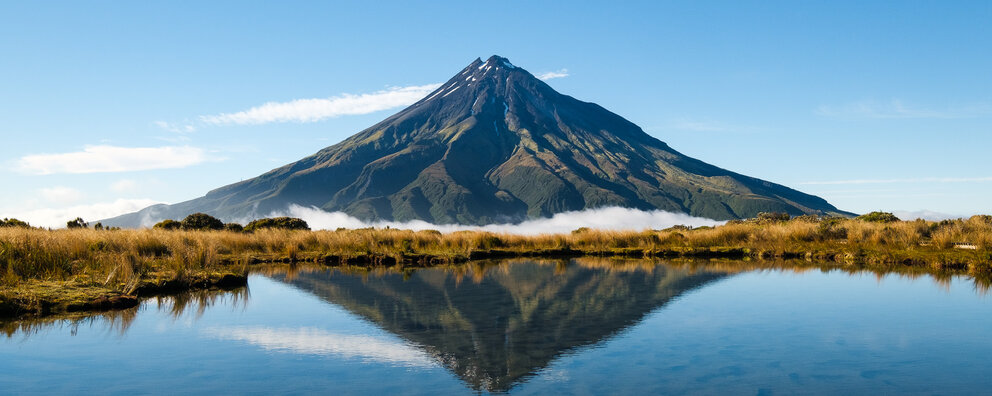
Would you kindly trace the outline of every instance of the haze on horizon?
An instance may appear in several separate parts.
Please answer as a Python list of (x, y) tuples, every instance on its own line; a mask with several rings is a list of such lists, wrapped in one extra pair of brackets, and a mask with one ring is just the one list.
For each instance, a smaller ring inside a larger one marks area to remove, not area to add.
[[(498, 53), (536, 74), (561, 92), (615, 111), (681, 152), (715, 165), (818, 195), (843, 210), (862, 212), (880, 209), (927, 217), (991, 213), (992, 167), (985, 158), (992, 139), (992, 53), (992, 4), (987, 2), (864, 4), (855, 2), (811, 4), (772, 3), (691, 5), (642, 3), (582, 6), (507, 2), (505, 7), (443, 3), (413, 6), (397, 2), (371, 10), (354, 5), (311, 3), (233, 7), (211, 4), (122, 4), (102, 6), (66, 4), (7, 4), (0, 16), (0, 48), (6, 56), (0, 62), (0, 104), (5, 138), (0, 182), (10, 187), (0, 198), (0, 217), (16, 217), (42, 226), (55, 226), (78, 216), (93, 220), (133, 211), (158, 202), (174, 203), (203, 195), (210, 189), (252, 177), (315, 152), (361, 130), (421, 98), (470, 60)], [(498, 23), (490, 27), (479, 23), (478, 14)]]

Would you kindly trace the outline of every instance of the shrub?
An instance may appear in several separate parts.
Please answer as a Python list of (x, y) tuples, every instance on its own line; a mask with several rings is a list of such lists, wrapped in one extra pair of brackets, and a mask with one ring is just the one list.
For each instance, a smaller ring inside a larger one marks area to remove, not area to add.
[(68, 227), (66, 228), (72, 229), (87, 228), (89, 224), (85, 222), (82, 218), (78, 217), (75, 219), (67, 222), (66, 226)]
[(791, 216), (787, 213), (781, 212), (758, 212), (756, 219), (760, 221), (786, 221), (790, 220)]
[(284, 217), (278, 217), (276, 218), (265, 218), (255, 220), (247, 224), (244, 228), (244, 232), (253, 232), (262, 229), (275, 229), (298, 230), (310, 230), (308, 224), (303, 220), (298, 218)]
[(815, 215), (800, 215), (802, 216), (797, 216), (792, 218), (791, 221), (810, 223), (818, 223), (820, 222), (824, 219), (820, 217)]
[(866, 222), (887, 223), (900, 221), (900, 219), (891, 213), (878, 211), (874, 211), (857, 217), (857, 219)]
[(975, 215), (969, 218), (969, 222), (971, 222), (975, 224), (979, 224), (992, 225), (992, 216), (988, 215)]
[(244, 228), (241, 224), (235, 223), (228, 223), (224, 225), (224, 230), (228, 231), (237, 232), (241, 232), (245, 229)]
[(0, 227), (17, 227), (30, 228), (31, 226), (26, 222), (19, 220), (15, 218), (5, 218), (0, 221)]
[(182, 230), (220, 230), (224, 229), (224, 223), (219, 219), (204, 213), (193, 213), (182, 220), (181, 224)]
[(170, 219), (166, 219), (154, 225), (153, 228), (157, 229), (170, 230), (177, 230), (181, 228), (182, 223), (175, 220)]

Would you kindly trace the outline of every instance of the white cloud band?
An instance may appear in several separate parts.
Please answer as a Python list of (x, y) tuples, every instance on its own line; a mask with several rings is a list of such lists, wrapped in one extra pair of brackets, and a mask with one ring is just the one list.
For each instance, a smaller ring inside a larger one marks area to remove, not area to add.
[(537, 78), (545, 81), (557, 78), (561, 78), (568, 77), (569, 73), (567, 69), (559, 69), (561, 70), (547, 72), (536, 75)]
[(341, 227), (347, 228), (384, 227), (419, 230), (432, 229), (447, 232), (466, 230), (479, 230), (527, 235), (551, 233), (567, 233), (582, 227), (607, 230), (629, 230), (664, 229), (674, 225), (711, 226), (724, 223), (719, 221), (659, 210), (647, 211), (617, 207), (612, 207), (560, 213), (549, 218), (530, 220), (515, 224), (494, 224), (479, 226), (450, 224), (438, 225), (418, 220), (407, 222), (365, 222), (341, 212), (328, 212), (315, 208), (309, 208), (293, 205), (284, 213), (273, 213), (269, 217), (286, 216), (302, 218), (314, 229), (335, 229)]
[(181, 168), (201, 163), (208, 159), (203, 149), (187, 146), (141, 147), (122, 147), (103, 145), (85, 146), (83, 151), (66, 153), (26, 155), (17, 161), (16, 170), (22, 173), (39, 175), (58, 174), (74, 174), (120, 172), (160, 169)]
[(442, 84), (430, 84), (418, 86), (397, 87), (371, 93), (358, 95), (346, 94), (328, 98), (300, 99), (287, 102), (271, 102), (239, 112), (205, 116), (200, 117), (203, 122), (216, 125), (226, 125), (230, 124), (247, 125), (281, 122), (314, 122), (345, 115), (360, 115), (412, 104), (438, 88)]
[(5, 212), (0, 217), (13, 217), (27, 222), (34, 226), (56, 228), (65, 227), (67, 221), (80, 217), (91, 222), (133, 212), (163, 202), (149, 199), (118, 199), (112, 202), (78, 205), (60, 208), (45, 208)]

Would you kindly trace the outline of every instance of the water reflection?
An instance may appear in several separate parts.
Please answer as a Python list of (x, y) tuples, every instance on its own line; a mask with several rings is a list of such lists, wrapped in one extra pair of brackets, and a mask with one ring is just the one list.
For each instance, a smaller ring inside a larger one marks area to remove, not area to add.
[[(435, 372), (461, 391), (463, 383), (478, 391), (526, 390), (564, 379), (582, 389), (621, 375), (632, 390), (643, 385), (679, 390), (680, 379), (693, 378), (719, 388), (729, 384), (712, 379), (734, 378), (721, 370), (731, 367), (749, 367), (751, 377), (770, 382), (768, 375), (800, 373), (814, 379), (831, 370), (849, 375), (835, 381), (841, 384), (856, 380), (843, 370), (856, 369), (870, 374), (882, 364), (875, 354), (864, 358), (863, 351), (894, 351), (887, 363), (901, 368), (907, 335), (891, 345), (854, 337), (863, 334), (885, 340), (909, 327), (919, 332), (920, 353), (947, 357), (945, 364), (954, 364), (962, 353), (988, 350), (968, 344), (981, 336), (961, 336), (965, 330), (980, 332), (989, 327), (964, 316), (948, 316), (954, 307), (970, 314), (983, 307), (969, 300), (919, 299), (919, 309), (906, 310), (908, 298), (884, 299), (896, 295), (916, 297), (934, 288), (895, 281), (879, 293), (858, 288), (868, 276), (933, 280), (941, 288), (970, 296), (962, 278), (946, 273), (931, 274), (910, 266), (870, 267), (799, 261), (787, 262), (619, 260), (585, 258), (573, 260), (529, 260), (489, 261), (426, 269), (294, 267), (286, 265), (258, 268), (268, 279), (254, 275), (255, 302), (246, 287), (230, 291), (205, 291), (147, 300), (139, 308), (102, 313), (0, 323), (0, 331), (14, 339), (49, 332), (22, 343), (23, 356), (8, 362), (25, 361), (50, 346), (52, 356), (64, 357), (66, 344), (84, 351), (76, 356), (100, 363), (100, 354), (86, 349), (86, 332), (71, 340), (60, 337), (89, 327), (117, 336), (129, 331), (137, 336), (92, 342), (95, 346), (139, 345), (147, 351), (177, 356), (173, 362), (156, 362), (176, 370), (187, 370), (189, 361), (228, 359), (227, 367), (241, 383), (269, 375), (280, 359), (297, 364), (279, 375), (299, 375), (309, 384), (316, 369), (327, 383), (339, 384), (362, 373), (366, 380), (355, 380), (356, 390), (375, 389), (383, 375), (405, 384)], [(781, 369), (767, 365), (791, 359), (794, 364), (805, 364), (806, 353), (828, 357), (810, 361), (822, 366)], [(804, 276), (742, 276), (717, 284), (712, 282), (744, 272), (793, 273)], [(820, 295), (794, 289), (804, 283), (832, 282)], [(714, 312), (752, 296), (751, 304), (731, 310), (748, 320)], [(988, 281), (970, 277), (978, 294), (988, 293)], [(706, 290), (670, 306), (673, 299), (707, 284)], [(924, 324), (960, 323), (961, 327), (949, 330)], [(818, 276), (818, 272), (847, 273), (852, 277)], [(940, 346), (936, 342), (949, 340), (962, 343)], [(910, 369), (905, 379), (920, 378)], [(883, 328), (889, 323), (898, 323), (894, 329)], [(541, 377), (520, 385), (535, 374)], [(0, 384), (5, 371), (0, 363)], [(35, 367), (25, 364), (23, 373)], [(961, 364), (955, 370), (975, 365)]]
[(204, 333), (223, 340), (243, 341), (271, 351), (282, 351), (300, 354), (329, 355), (344, 358), (357, 358), (364, 361), (411, 367), (432, 367), (437, 365), (430, 355), (421, 350), (404, 343), (370, 336), (333, 333), (312, 327), (296, 328), (278, 328), (258, 326), (239, 326), (237, 327), (214, 327), (205, 329)]
[[(402, 273), (382, 271), (372, 273), (329, 270), (269, 275), (274, 279), (286, 282), (347, 310), (418, 346), (476, 390), (505, 391), (545, 367), (558, 356), (583, 346), (594, 345), (636, 323), (647, 314), (685, 292), (727, 275), (702, 269), (675, 268), (648, 261), (583, 260), (549, 261), (475, 262), (468, 265)], [(289, 338), (267, 330), (265, 343), (270, 345), (276, 337), (284, 347), (324, 349), (333, 344), (324, 335), (289, 331)]]
[(210, 308), (216, 306), (230, 306), (236, 309), (246, 309), (250, 298), (250, 293), (247, 285), (238, 288), (205, 290), (181, 293), (176, 295), (154, 297), (133, 308), (95, 313), (74, 313), (38, 318), (31, 318), (7, 321), (0, 321), (0, 332), (10, 338), (21, 336), (26, 338), (43, 331), (59, 331), (65, 329), (73, 336), (78, 333), (79, 328), (84, 327), (103, 329), (112, 334), (123, 335), (127, 332), (141, 311), (153, 306), (160, 311), (169, 313), (175, 320), (190, 314), (195, 318), (199, 318)]

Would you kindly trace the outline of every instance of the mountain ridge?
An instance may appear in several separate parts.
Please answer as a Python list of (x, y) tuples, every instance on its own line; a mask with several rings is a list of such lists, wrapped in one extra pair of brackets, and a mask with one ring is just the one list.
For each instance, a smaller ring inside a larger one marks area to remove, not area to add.
[(792, 214), (845, 214), (822, 199), (784, 186), (732, 172), (683, 155), (624, 118), (597, 105), (558, 92), (509, 60), (495, 55), (484, 61), (479, 57), (426, 97), (364, 130), (298, 161), (272, 170), (257, 177), (211, 190), (203, 197), (173, 205), (157, 205), (138, 212), (106, 220), (105, 224), (135, 227), (166, 218), (180, 218), (192, 212), (205, 212), (228, 220), (261, 217), (295, 204), (346, 213), (363, 220), (423, 220), (438, 224), (450, 223), (477, 224), (516, 222), (567, 211), (616, 206), (646, 210), (659, 209), (721, 220), (752, 217), (759, 212), (784, 212)]

